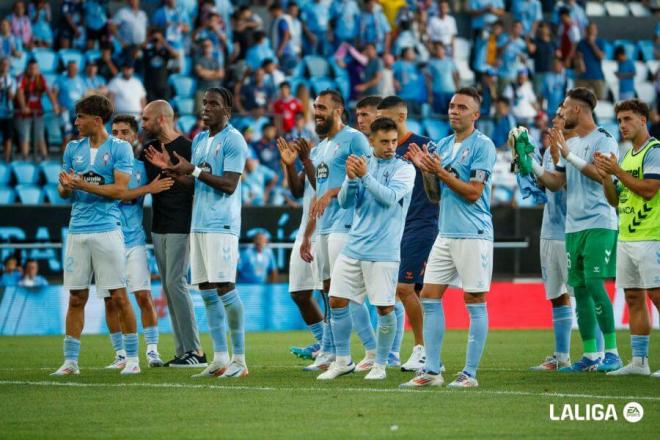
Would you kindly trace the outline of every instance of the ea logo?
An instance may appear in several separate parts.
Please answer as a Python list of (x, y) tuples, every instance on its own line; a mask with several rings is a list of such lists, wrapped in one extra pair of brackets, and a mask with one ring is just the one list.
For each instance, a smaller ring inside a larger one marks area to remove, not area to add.
[(635, 423), (640, 421), (644, 415), (644, 410), (641, 404), (634, 402), (629, 402), (624, 406), (623, 411), (623, 416), (625, 420), (631, 423)]

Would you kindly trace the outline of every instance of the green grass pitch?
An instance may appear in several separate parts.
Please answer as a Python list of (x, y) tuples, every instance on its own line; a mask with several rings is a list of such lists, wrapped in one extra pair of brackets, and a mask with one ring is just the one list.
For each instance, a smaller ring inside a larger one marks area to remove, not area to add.
[[(552, 349), (552, 331), (490, 331), (479, 374), (480, 388), (468, 390), (450, 390), (446, 388), (412, 391), (399, 390), (397, 385), (411, 378), (410, 374), (390, 369), (386, 381), (374, 383), (365, 381), (360, 373), (321, 383), (315, 379), (316, 374), (300, 371), (307, 362), (290, 356), (288, 346), (306, 344), (311, 337), (305, 332), (247, 334), (246, 345), (250, 377), (232, 380), (189, 378), (197, 369), (149, 369), (143, 366), (143, 374), (127, 378), (121, 377), (118, 371), (101, 369), (113, 358), (108, 336), (82, 336), (81, 376), (54, 379), (48, 375), (62, 363), (62, 337), (0, 337), (0, 439), (57, 439), (128, 438), (138, 439), (257, 438), (277, 439), (408, 438), (529, 438), (559, 438), (575, 434), (588, 438), (660, 438), (660, 379), (645, 377), (609, 377), (596, 373), (539, 373), (527, 371), (527, 367), (539, 363)], [(560, 412), (564, 404), (614, 404), (619, 421), (550, 421), (550, 403)], [(448, 331), (444, 344), (445, 379), (449, 382), (464, 364), (466, 331)], [(633, 425), (622, 418), (623, 406), (632, 400), (643, 404), (644, 418)], [(654, 331), (651, 340), (651, 368), (660, 369), (660, 332)], [(622, 358), (630, 360), (629, 336), (626, 331), (618, 335)], [(162, 335), (159, 349), (164, 357), (172, 355), (172, 335)], [(573, 333), (573, 357), (577, 358), (580, 346), (578, 335)], [(409, 332), (404, 342), (403, 357), (409, 354), (412, 341)], [(354, 357), (359, 360), (363, 354), (356, 339), (352, 343)], [(203, 347), (212, 348), (209, 336), (203, 335)]]

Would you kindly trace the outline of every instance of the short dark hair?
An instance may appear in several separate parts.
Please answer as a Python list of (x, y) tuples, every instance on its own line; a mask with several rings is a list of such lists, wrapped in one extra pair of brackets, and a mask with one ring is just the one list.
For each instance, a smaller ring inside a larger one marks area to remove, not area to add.
[(282, 8), (282, 7), (279, 2), (280, 1), (275, 1), (269, 6), (268, 10), (270, 11), (277, 10), (281, 10)]
[(75, 105), (75, 110), (76, 114), (83, 114), (101, 117), (104, 124), (109, 121), (114, 111), (112, 102), (105, 96), (94, 94), (80, 99)]
[(570, 9), (567, 7), (563, 6), (559, 8), (558, 14), (559, 16), (566, 15), (570, 15)]
[(287, 88), (291, 89), (291, 84), (287, 81), (282, 81), (279, 86), (280, 90), (281, 89), (284, 87), (289, 87)]
[(386, 97), (382, 99), (382, 101), (378, 104), (377, 109), (381, 110), (385, 110), (400, 107), (406, 108), (407, 110), (407, 105), (405, 101), (401, 98), (397, 96), (392, 95)]
[(112, 120), (112, 124), (124, 123), (128, 125), (134, 133), (138, 133), (139, 129), (138, 123), (135, 117), (131, 115), (125, 114), (117, 114)]
[(226, 107), (230, 109), (233, 107), (233, 96), (231, 92), (227, 89), (223, 87), (210, 87), (205, 90), (206, 93), (215, 93), (221, 96), (222, 100)]
[(650, 117), (650, 109), (648, 105), (644, 102), (636, 98), (626, 100), (615, 103), (614, 110), (616, 116), (619, 112), (626, 111), (631, 111), (643, 117), (648, 121)]
[(476, 88), (472, 87), (463, 87), (458, 89), (455, 93), (456, 94), (468, 96), (472, 98), (476, 101), (479, 106), (481, 106), (482, 98), (479, 92)]
[(626, 50), (624, 46), (620, 45), (617, 45), (614, 51), (614, 56), (615, 58), (619, 56), (619, 55), (626, 54)]
[(343, 97), (342, 96), (337, 90), (333, 89), (325, 89), (319, 93), (319, 97), (328, 95), (329, 97), (330, 95), (331, 100), (340, 106), (343, 107), (345, 106)]
[(370, 126), (370, 133), (374, 134), (379, 131), (397, 131), (397, 126), (395, 122), (391, 119), (386, 117), (379, 117), (372, 122)]
[(500, 96), (496, 98), (495, 102), (498, 103), (502, 103), (508, 105), (506, 106), (510, 106), (510, 99), (504, 96)]
[(589, 107), (592, 112), (597, 104), (597, 99), (593, 91), (585, 87), (576, 87), (568, 91), (566, 96), (572, 99), (581, 101)]
[(382, 97), (376, 95), (373, 95), (362, 98), (360, 101), (357, 102), (356, 107), (357, 108), (372, 107), (378, 107), (378, 105), (383, 101)]

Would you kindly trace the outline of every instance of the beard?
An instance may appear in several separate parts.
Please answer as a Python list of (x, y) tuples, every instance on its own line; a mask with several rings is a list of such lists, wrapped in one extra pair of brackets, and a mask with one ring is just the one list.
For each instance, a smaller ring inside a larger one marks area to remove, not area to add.
[(572, 121), (566, 120), (564, 124), (564, 129), (566, 130), (570, 130), (575, 129), (578, 124), (577, 125), (577, 121)]
[(323, 122), (321, 122), (315, 121), (315, 130), (316, 134), (323, 138), (329, 133), (332, 121), (332, 117), (331, 116), (327, 116), (323, 118)]

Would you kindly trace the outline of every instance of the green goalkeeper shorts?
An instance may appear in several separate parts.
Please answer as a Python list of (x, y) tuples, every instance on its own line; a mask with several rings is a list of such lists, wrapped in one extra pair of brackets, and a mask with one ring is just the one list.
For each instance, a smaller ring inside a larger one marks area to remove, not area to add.
[(568, 263), (568, 284), (573, 287), (585, 287), (585, 279), (592, 278), (613, 278), (616, 274), (616, 253), (617, 231), (597, 228), (571, 233), (566, 233), (565, 239)]

